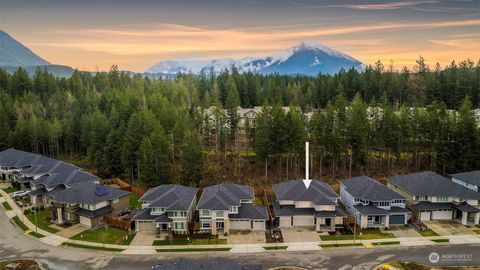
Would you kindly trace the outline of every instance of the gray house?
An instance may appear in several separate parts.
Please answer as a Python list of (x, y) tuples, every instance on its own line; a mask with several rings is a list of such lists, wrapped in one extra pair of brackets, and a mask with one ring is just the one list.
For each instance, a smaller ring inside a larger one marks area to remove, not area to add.
[(94, 175), (84, 171), (78, 167), (74, 165), (40, 155), (13, 149), (8, 149), (0, 153), (0, 172), (2, 179), (18, 183), (22, 190), (30, 191), (29, 195), (33, 204), (43, 204), (48, 205), (47, 198), (54, 192), (77, 185), (88, 183), (98, 183), (100, 178)]
[(231, 230), (265, 230), (266, 222), (268, 219), (268, 214), (265, 207), (253, 204), (254, 196), (254, 192), (252, 188), (247, 186), (228, 183), (205, 187), (198, 203), (197, 208), (199, 214), (200, 230), (210, 231), (212, 235), (227, 233)]
[(415, 214), (416, 219), (421, 221), (436, 220), (456, 220), (465, 225), (469, 223), (479, 224), (480, 212), (479, 205), (480, 193), (453, 182), (446, 178), (431, 171), (415, 173), (404, 175), (396, 176), (388, 178), (388, 187), (400, 193), (407, 199), (406, 203)]
[(350, 215), (354, 216), (357, 224), (362, 228), (379, 227), (386, 227), (398, 225), (406, 225), (408, 220), (408, 215), (409, 211), (406, 208), (406, 199), (398, 193), (388, 188), (370, 177), (363, 176), (353, 178), (340, 181), (340, 193), (341, 199)]
[(133, 221), (135, 221), (136, 229), (138, 231), (165, 232), (171, 232), (184, 234), (188, 232), (188, 225), (194, 217), (197, 189), (180, 185), (169, 184), (167, 185), (162, 185), (149, 189), (139, 200), (142, 204), (142, 209), (134, 216)]
[(337, 227), (341, 227), (344, 223), (344, 219), (347, 215), (338, 203), (339, 197), (337, 193), (327, 184), (319, 181), (313, 180), (308, 189), (306, 187), (302, 180), (292, 180), (285, 182), (273, 185), (276, 201), (274, 207), (275, 221), (276, 225), (283, 228), (300, 227), (310, 227), (314, 228), (318, 231), (334, 231)]
[(480, 170), (476, 170), (478, 171), (472, 171), (460, 173), (453, 174), (451, 175), (452, 179), (452, 181), (465, 187), (480, 193)]

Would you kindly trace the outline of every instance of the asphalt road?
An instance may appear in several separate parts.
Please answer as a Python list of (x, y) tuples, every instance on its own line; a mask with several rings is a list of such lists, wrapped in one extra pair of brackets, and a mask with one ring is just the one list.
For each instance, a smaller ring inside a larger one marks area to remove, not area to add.
[[(306, 252), (284, 252), (249, 254), (228, 254), (224, 253), (212, 254), (190, 254), (186, 255), (174, 254), (132, 255), (113, 254), (76, 249), (51, 246), (25, 236), (19, 230), (9, 223), (8, 219), (4, 212), (0, 210), (0, 259), (15, 258), (37, 258), (49, 269), (150, 269), (152, 265), (181, 256), (196, 260), (212, 259), (216, 257), (224, 257), (234, 260), (261, 263), (267, 269), (271, 267), (291, 265), (311, 269), (370, 269), (377, 264), (394, 260), (411, 261), (433, 265), (428, 261), (428, 257), (431, 252), (437, 252), (440, 256), (445, 255), (436, 265), (458, 265), (480, 266), (480, 245), (450, 245), (415, 247), (400, 247), (337, 249)], [(459, 255), (467, 254), (467, 260), (456, 261), (450, 254)]]

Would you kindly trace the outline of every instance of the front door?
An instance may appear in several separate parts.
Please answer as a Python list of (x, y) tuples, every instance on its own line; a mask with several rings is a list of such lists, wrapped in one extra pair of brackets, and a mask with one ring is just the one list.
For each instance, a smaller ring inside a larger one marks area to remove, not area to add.
[(224, 222), (222, 221), (217, 221), (216, 224), (217, 229), (223, 229), (224, 227)]
[(325, 225), (328, 227), (332, 226), (331, 225), (331, 218), (326, 218), (325, 221)]

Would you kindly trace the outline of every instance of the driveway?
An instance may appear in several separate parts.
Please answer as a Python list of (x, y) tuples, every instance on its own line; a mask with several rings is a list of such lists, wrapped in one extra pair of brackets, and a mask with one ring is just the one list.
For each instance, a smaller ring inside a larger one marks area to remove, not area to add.
[(423, 223), (435, 232), (441, 235), (456, 235), (475, 234), (472, 230), (472, 229), (465, 226), (455, 221), (447, 220), (442, 221), (436, 220), (434, 221), (423, 221)]
[(265, 232), (263, 231), (234, 231), (230, 230), (229, 234), (227, 237), (227, 244), (253, 244), (266, 243), (266, 239)]
[(406, 227), (391, 227), (387, 232), (393, 233), (397, 238), (414, 237), (421, 237), (421, 236), (414, 228)]
[(316, 242), (320, 241), (319, 235), (318, 234), (314, 229), (306, 228), (281, 228), (281, 231), (284, 242)]
[(141, 231), (142, 232), (137, 232), (134, 238), (131, 243), (132, 246), (151, 246), (156, 238), (157, 240), (156, 236), (157, 236), (155, 232), (151, 232)]
[(63, 228), (55, 234), (66, 238), (70, 238), (88, 229), (88, 227), (84, 225), (80, 224), (76, 224), (64, 229)]

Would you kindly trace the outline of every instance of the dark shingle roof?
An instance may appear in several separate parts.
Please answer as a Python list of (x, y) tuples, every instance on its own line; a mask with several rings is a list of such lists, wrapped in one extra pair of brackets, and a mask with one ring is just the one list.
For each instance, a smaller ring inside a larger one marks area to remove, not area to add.
[(253, 193), (253, 189), (250, 187), (242, 185), (229, 183), (224, 183), (220, 184), (204, 188), (204, 189), (197, 206), (197, 209), (222, 210), (229, 210), (231, 206), (240, 206), (240, 200), (253, 200), (254, 195)]
[(365, 215), (389, 215), (390, 212), (387, 210), (370, 205), (355, 205), (354, 208), (357, 209), (360, 214)]
[[(81, 203), (94, 204), (103, 201), (110, 200), (122, 197), (130, 194), (130, 192), (115, 188), (98, 184), (92, 183), (87, 183), (80, 185), (76, 185), (70, 188), (59, 191), (49, 195), (52, 199), (59, 202), (72, 203)], [(102, 194), (97, 190), (105, 188), (106, 194)]]
[(440, 210), (452, 210), (453, 208), (453, 204), (451, 203), (435, 203), (427, 201), (423, 201), (411, 206), (412, 209), (414, 210), (421, 211)]
[(172, 220), (172, 219), (168, 217), (166, 213), (156, 216), (155, 217), (154, 222), (162, 223), (171, 222)]
[(197, 188), (187, 187), (186, 186), (169, 184), (170, 185), (163, 185), (152, 188), (147, 191), (139, 200), (146, 203), (150, 203), (148, 207), (157, 207), (164, 208), (168, 211), (187, 211), (192, 202), (195, 198), (198, 190)]
[(239, 208), (239, 213), (237, 214), (229, 214), (229, 218), (232, 219), (249, 219), (264, 220), (268, 219), (268, 214), (266, 208), (262, 206), (258, 206), (248, 203), (246, 204), (242, 204)]
[(360, 176), (349, 179), (339, 181), (341, 185), (345, 188), (345, 190), (355, 198), (360, 198), (364, 200), (377, 201), (385, 201), (397, 199), (406, 199), (396, 192), (386, 187), (386, 186), (371, 178), (366, 176)]
[(135, 216), (131, 219), (135, 221), (140, 220), (151, 220), (151, 221), (155, 220), (156, 216), (157, 218), (158, 216), (149, 214), (151, 213), (151, 209), (147, 208), (145, 208), (140, 210), (134, 215)]
[(466, 202), (464, 202), (454, 205), (455, 208), (461, 211), (473, 213), (477, 213), (480, 212), (480, 209), (477, 208), (471, 205)]
[(291, 180), (286, 182), (275, 184), (273, 187), (275, 194), (277, 200), (305, 201), (311, 201), (315, 205), (335, 205), (337, 204), (335, 199), (339, 197), (337, 193), (327, 184), (319, 181), (313, 180), (307, 190), (302, 180)]
[(206, 258), (193, 261), (194, 260), (188, 260), (184, 258), (180, 258), (169, 261), (163, 262), (152, 267), (152, 270), (263, 270), (262, 264), (250, 263), (241, 263), (233, 261), (228, 259), (220, 258), (210, 259)]
[(335, 211), (317, 211), (316, 212), (314, 208), (297, 208), (296, 209), (294, 205), (279, 205), (278, 203), (273, 206), (273, 209), (275, 216), (279, 217), (284, 216), (299, 216), (310, 215), (318, 217), (342, 217), (347, 216), (347, 215), (344, 210), (340, 207), (339, 206), (335, 207)]
[(404, 190), (409, 193), (415, 196), (451, 196), (466, 199), (480, 199), (480, 193), (474, 191), (453, 182), (446, 178), (431, 171), (425, 171), (427, 172), (422, 172), (396, 176), (388, 178), (389, 183)]
[(480, 170), (475, 170), (477, 171), (472, 171), (460, 173), (452, 174), (451, 176), (458, 179), (463, 181), (480, 187)]
[(81, 208), (78, 209), (77, 212), (78, 215), (89, 218), (94, 218), (111, 212), (115, 209), (114, 208), (110, 206), (106, 206), (96, 210), (92, 211)]

